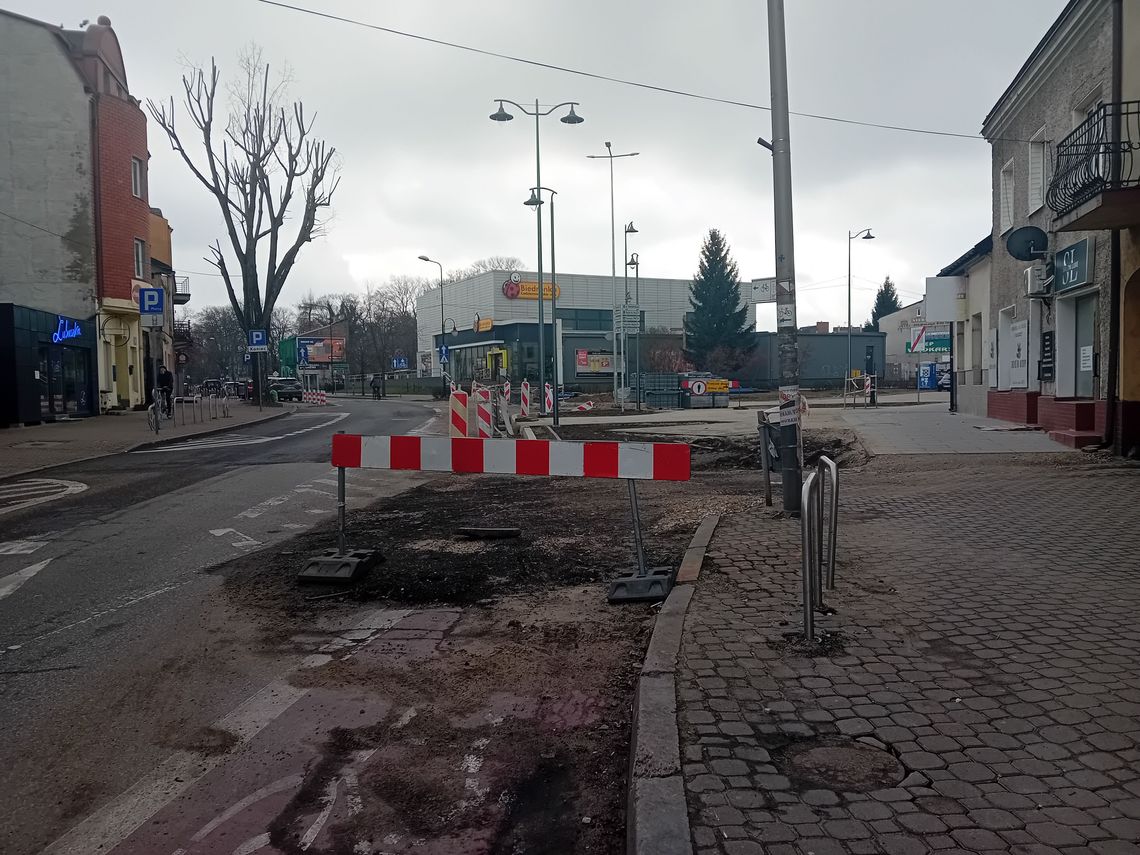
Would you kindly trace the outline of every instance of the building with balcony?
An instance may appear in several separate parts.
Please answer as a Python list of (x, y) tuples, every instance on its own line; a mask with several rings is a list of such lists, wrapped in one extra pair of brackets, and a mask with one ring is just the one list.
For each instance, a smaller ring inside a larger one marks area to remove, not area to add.
[[(71, 30), (0, 10), (0, 162), (0, 300), (21, 309), (58, 316), (68, 329), (85, 329), (84, 335), (67, 338), (63, 353), (51, 350), (58, 342), (35, 340), (48, 349), (33, 360), (48, 367), (38, 371), (44, 418), (92, 414), (114, 407), (138, 406), (145, 400), (145, 347), (139, 321), (138, 290), (150, 284), (149, 218), (145, 116), (128, 88), (120, 43), (107, 17), (81, 30)], [(54, 323), (18, 311), (12, 316), (39, 336)]]
[[(1125, 373), (1135, 377), (1134, 399), (1140, 402), (1140, 375), (1121, 370), (1124, 337), (1121, 325), (1122, 299), (1140, 213), (1135, 123), (1129, 127), (1140, 62), (1140, 4), (1132, 0), (1072, 0), (1062, 11), (983, 122), (983, 134), (991, 144), (993, 182), (989, 321), (994, 332), (987, 402), (987, 415), (1039, 426), (1057, 440), (1079, 447), (1111, 441), (1119, 450), (1136, 428), (1121, 430), (1121, 417), (1131, 408), (1120, 406)], [(1047, 245), (1033, 261), (1014, 258), (1006, 245), (1011, 235), (1024, 226), (1036, 226), (1047, 235)], [(1140, 310), (1137, 306), (1136, 332), (1140, 336)]]
[(189, 361), (190, 339), (181, 340), (175, 334), (177, 309), (190, 301), (190, 284), (188, 276), (178, 276), (173, 264), (171, 236), (173, 229), (160, 209), (151, 207), (149, 221), (149, 238), (151, 287), (161, 287), (165, 294), (163, 323), (160, 329), (143, 329), (146, 358), (146, 389), (152, 389), (155, 370), (158, 364), (163, 364), (175, 373), (175, 390), (180, 395), (183, 388), (183, 368)]

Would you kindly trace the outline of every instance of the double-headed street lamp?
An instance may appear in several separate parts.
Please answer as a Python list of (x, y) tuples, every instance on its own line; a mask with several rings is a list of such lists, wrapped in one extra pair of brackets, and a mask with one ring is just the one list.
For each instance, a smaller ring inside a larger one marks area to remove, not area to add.
[(444, 276), (442, 263), (424, 255), (419, 255), (419, 260), (437, 265), (439, 269), (439, 276), (441, 331), (440, 348), (437, 352), (440, 364), (443, 398), (446, 402), (448, 396), (448, 383), (443, 361), (443, 347), (445, 343), (446, 329), (446, 321), (444, 311)]
[(590, 159), (608, 159), (610, 175), (611, 217), (611, 277), (613, 293), (612, 298), (613, 310), (611, 314), (614, 357), (613, 382), (613, 392), (615, 403), (618, 397), (618, 375), (617, 370), (618, 328), (617, 316), (619, 303), (617, 298), (616, 283), (616, 226), (614, 200), (614, 181), (613, 160), (617, 158), (638, 156), (640, 152), (635, 152), (613, 155), (611, 143), (607, 140), (604, 144), (607, 150), (607, 155), (586, 155)]
[[(577, 115), (574, 108), (580, 102), (563, 102), (543, 110), (536, 98), (533, 111), (513, 101), (506, 99), (495, 99), (499, 105), (498, 110), (489, 117), (493, 121), (506, 122), (515, 118), (510, 113), (506, 112), (503, 105), (509, 103), (524, 114), (535, 117), (536, 169), (535, 187), (541, 187), (540, 132), (540, 119), (563, 107), (569, 107), (569, 112), (559, 120), (563, 123), (573, 125), (580, 124), (584, 120)], [(542, 236), (541, 217), (537, 217), (538, 301), (539, 384), (541, 390), (545, 390), (544, 297), (542, 267)], [(545, 395), (540, 393), (540, 412), (545, 415)]]
[(847, 287), (848, 306), (847, 321), (847, 372), (844, 381), (844, 391), (852, 375), (852, 286), (851, 263), (851, 244), (854, 239), (873, 240), (874, 236), (871, 232), (871, 227), (854, 232), (848, 231), (848, 264)]
[[(554, 213), (556, 191), (545, 187), (532, 187), (530, 198), (524, 204), (534, 209), (537, 217), (541, 213), (540, 206), (544, 203), (541, 197), (543, 191), (550, 193), (550, 243), (551, 265), (551, 290), (552, 298), (551, 314), (553, 335), (552, 344), (553, 352), (552, 356), (554, 376), (553, 381), (554, 388), (552, 418), (554, 426), (559, 425), (559, 388), (560, 358), (559, 349), (560, 339), (558, 331), (556, 312), (558, 291), (556, 281)], [(541, 222), (538, 229), (541, 231)]]
[[(628, 356), (626, 326), (625, 320), (626, 314), (626, 308), (630, 303), (630, 295), (628, 283), (628, 269), (630, 265), (627, 264), (623, 270), (624, 300), (621, 309), (621, 360), (622, 374), (626, 389), (629, 389), (628, 376)], [(632, 221), (624, 226), (623, 245), (623, 258), (629, 258), (628, 243), (629, 235), (639, 233)], [(624, 411), (625, 397), (623, 395), (621, 405), (622, 412)]]

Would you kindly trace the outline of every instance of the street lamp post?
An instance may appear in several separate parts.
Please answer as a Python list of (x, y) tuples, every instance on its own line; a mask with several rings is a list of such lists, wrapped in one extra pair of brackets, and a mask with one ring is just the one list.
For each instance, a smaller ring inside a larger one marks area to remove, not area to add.
[(640, 152), (634, 152), (614, 155), (611, 144), (608, 140), (605, 144), (607, 155), (586, 155), (590, 159), (598, 159), (605, 158), (609, 160), (611, 208), (611, 275), (613, 294), (613, 310), (611, 314), (614, 357), (613, 384), (613, 396), (616, 404), (618, 394), (617, 352), (618, 346), (618, 325), (616, 316), (618, 305), (616, 286), (616, 226), (614, 200), (614, 183), (613, 160), (617, 158), (638, 156)]
[(847, 300), (848, 304), (847, 321), (847, 369), (843, 388), (846, 395), (846, 384), (852, 375), (852, 285), (851, 262), (851, 244), (854, 239), (859, 238), (871, 241), (874, 237), (870, 227), (854, 232), (848, 231), (848, 260), (847, 283)]
[[(559, 120), (563, 123), (573, 125), (581, 123), (583, 119), (577, 115), (574, 109), (580, 102), (563, 102), (543, 110), (536, 98), (533, 112), (514, 101), (506, 99), (495, 99), (499, 105), (498, 110), (489, 117), (492, 121), (503, 122), (513, 120), (513, 116), (505, 111), (503, 103), (509, 103), (526, 115), (535, 117), (536, 165), (536, 187), (541, 187), (540, 134), (540, 118), (549, 115), (561, 107), (568, 106), (570, 111)], [(541, 217), (537, 217), (538, 295), (538, 323), (540, 412), (545, 415), (545, 396), (542, 392), (545, 388), (545, 343), (544, 297), (542, 267), (542, 236)]]
[(524, 204), (535, 209), (536, 216), (540, 216), (540, 207), (543, 203), (541, 196), (542, 191), (550, 192), (550, 240), (552, 296), (551, 303), (551, 321), (553, 333), (552, 343), (553, 383), (554, 390), (552, 416), (553, 426), (559, 426), (559, 397), (560, 337), (558, 332), (556, 311), (558, 291), (556, 280), (554, 212), (556, 191), (545, 187), (531, 188), (531, 196)]
[[(625, 327), (625, 307), (630, 304), (630, 294), (628, 284), (628, 264), (623, 268), (624, 300), (622, 305), (621, 346), (622, 371), (626, 389), (628, 385), (628, 368), (627, 337)], [(639, 233), (632, 221), (624, 226), (623, 245), (623, 258), (629, 257), (628, 244), (628, 235)], [(623, 395), (621, 409), (624, 413), (625, 398)]]
[(446, 328), (446, 323), (444, 309), (444, 276), (442, 263), (424, 255), (419, 255), (419, 260), (437, 265), (439, 269), (440, 281), (439, 279), (440, 301), (441, 330), (440, 349), (437, 353), (440, 363), (442, 398), (446, 401), (448, 397), (448, 387), (447, 378), (442, 359), (442, 348), (445, 342)]
[(641, 410), (642, 397), (640, 365), (641, 342), (640, 338), (641, 326), (641, 314), (639, 290), (639, 254), (635, 252), (630, 255), (627, 267), (633, 267), (635, 274), (634, 304), (637, 308), (639, 313), (639, 328), (636, 334), (635, 351), (636, 402), (637, 411)]

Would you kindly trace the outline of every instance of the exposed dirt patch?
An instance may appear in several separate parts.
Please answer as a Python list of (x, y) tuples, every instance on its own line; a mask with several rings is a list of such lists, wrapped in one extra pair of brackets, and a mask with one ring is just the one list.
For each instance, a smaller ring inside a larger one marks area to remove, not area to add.
[(505, 597), (490, 606), (465, 609), (431, 655), (404, 662), (370, 656), (368, 652), (294, 675), (294, 684), (322, 690), (380, 691), (394, 702), (384, 720), (332, 732), (302, 789), (272, 824), (273, 844), (286, 853), (298, 852), (306, 818), (320, 810), (331, 782), (341, 779), (361, 753), (375, 752), (357, 769), (360, 811), (333, 823), (329, 835), (334, 844), (307, 851), (350, 854), (365, 842), (381, 852), (574, 853), (589, 855), (622, 851), (625, 829), (625, 792), (633, 689), (652, 624), (652, 609), (644, 604), (617, 608), (606, 605), (592, 586), (580, 586), (532, 596)]
[[(598, 440), (648, 442), (684, 442), (690, 445), (692, 456), (693, 471), (739, 470), (759, 470), (762, 464), (762, 453), (758, 433), (751, 436), (727, 436), (656, 434), (624, 429), (621, 425), (605, 424), (575, 424), (559, 427), (559, 435), (566, 440)], [(803, 439), (805, 465), (814, 465), (822, 454), (829, 456), (841, 467), (849, 468), (864, 465), (869, 457), (852, 431), (831, 429), (826, 431), (805, 430)], [(669, 427), (686, 427), (693, 423), (670, 423)], [(638, 428), (651, 427), (639, 423)]]
[(837, 791), (864, 792), (896, 786), (906, 774), (905, 769), (891, 753), (853, 742), (836, 740), (830, 741), (812, 740), (792, 744), (777, 755), (777, 764), (792, 781), (802, 786), (823, 788)]
[[(625, 483), (578, 479), (551, 480), (445, 476), (349, 515), (349, 546), (382, 549), (387, 559), (343, 594), (354, 601), (428, 606), (421, 616), (459, 614), (445, 629), (418, 634), (397, 628), (363, 643), (358, 652), (294, 674), (293, 682), (318, 692), (378, 694), (392, 704), (382, 719), (325, 734), (321, 761), (311, 767), (302, 789), (272, 824), (272, 843), (283, 852), (301, 852), (303, 831), (326, 802), (330, 786), (354, 775), (359, 811), (330, 819), (327, 833), (306, 852), (330, 853), (376, 852), (550, 853), (602, 854), (623, 851), (630, 720), (634, 688), (655, 610), (646, 604), (612, 607), (605, 602), (606, 582), (634, 566), (628, 495)], [(285, 552), (246, 555), (223, 568), (225, 593), (260, 618), (268, 642), (281, 644), (348, 611), (342, 600), (313, 600), (340, 588), (298, 584), (293, 580), (305, 557), (335, 545), (334, 531), (298, 536)], [(756, 505), (759, 478), (755, 473), (710, 472), (688, 483), (642, 483), (638, 488), (649, 563), (676, 567), (698, 524), (710, 511)], [(523, 531), (517, 539), (473, 541), (454, 533), (461, 526), (515, 526)]]
[[(597, 582), (600, 597), (606, 581), (633, 569), (634, 559), (629, 501), (625, 483), (595, 479), (532, 479), (453, 475), (434, 480), (348, 515), (348, 545), (355, 549), (376, 549), (385, 559), (352, 586), (311, 584), (299, 587), (293, 579), (309, 556), (336, 546), (334, 528), (298, 536), (286, 551), (254, 553), (223, 566), (227, 590), (238, 603), (260, 610), (298, 615), (321, 608), (321, 597), (329, 595), (340, 601), (385, 601), (416, 605), (432, 603), (471, 605), (507, 593)], [(696, 525), (709, 513), (748, 509), (757, 503), (756, 478), (741, 474), (681, 483), (645, 482), (638, 489), (649, 566), (677, 566)], [(521, 537), (495, 540), (472, 540), (455, 533), (462, 526), (513, 526), (522, 529)]]

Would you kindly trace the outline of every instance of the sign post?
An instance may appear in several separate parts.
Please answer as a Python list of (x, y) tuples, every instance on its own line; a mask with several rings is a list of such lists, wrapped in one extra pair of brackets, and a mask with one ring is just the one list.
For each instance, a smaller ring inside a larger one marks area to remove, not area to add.
[(253, 357), (255, 380), (255, 387), (258, 391), (258, 399), (259, 411), (263, 410), (264, 390), (264, 385), (261, 373), (261, 359), (260, 354), (268, 352), (268, 339), (266, 329), (249, 329), (248, 334), (248, 345), (247, 350)]

